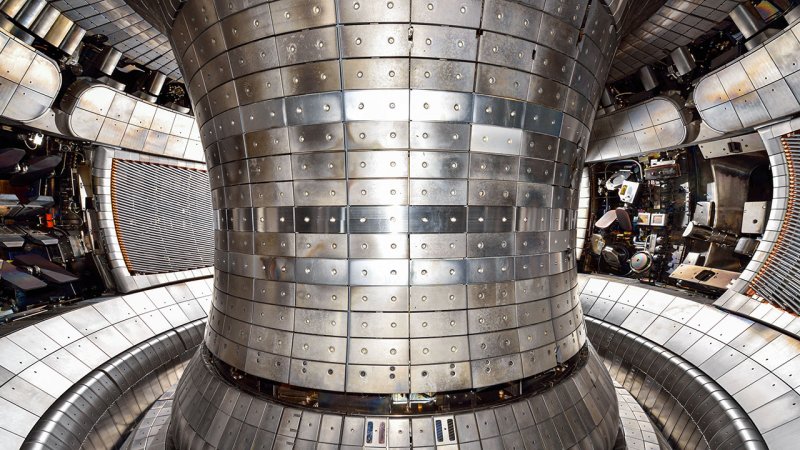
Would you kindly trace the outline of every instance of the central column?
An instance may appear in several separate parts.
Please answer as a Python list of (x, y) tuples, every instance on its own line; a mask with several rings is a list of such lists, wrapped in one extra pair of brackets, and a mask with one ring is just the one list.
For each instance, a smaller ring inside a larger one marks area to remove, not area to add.
[(576, 294), (575, 246), (577, 191), (589, 130), (618, 36), (611, 17), (601, 2), (543, 0), (521, 3), (500, 0), (280, 1), (276, 2), (189, 0), (178, 15), (170, 35), (186, 79), (205, 147), (217, 220), (214, 299), (204, 343), (214, 358), (239, 374), (308, 390), (382, 395), (463, 392), (524, 380), (568, 365), (587, 343), (582, 312)]

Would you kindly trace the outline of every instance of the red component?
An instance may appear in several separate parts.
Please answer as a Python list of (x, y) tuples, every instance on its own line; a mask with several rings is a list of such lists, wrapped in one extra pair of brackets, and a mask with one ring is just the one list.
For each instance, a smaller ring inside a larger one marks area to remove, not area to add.
[(55, 224), (54, 220), (53, 215), (52, 213), (46, 213), (45, 216), (45, 228), (50, 229), (54, 228)]

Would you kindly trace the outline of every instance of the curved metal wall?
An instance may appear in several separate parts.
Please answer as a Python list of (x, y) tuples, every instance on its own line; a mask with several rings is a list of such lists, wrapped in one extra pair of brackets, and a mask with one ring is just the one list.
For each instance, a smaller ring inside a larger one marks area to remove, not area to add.
[(796, 314), (800, 307), (800, 301), (794, 288), (796, 259), (791, 255), (796, 245), (796, 238), (792, 230), (797, 216), (793, 193), (798, 185), (794, 169), (793, 154), (797, 146), (796, 135), (800, 127), (800, 119), (795, 118), (760, 128), (758, 132), (769, 157), (773, 188), (769, 211), (769, 217), (758, 247), (747, 266), (724, 294), (715, 301), (716, 306), (750, 318), (796, 338), (800, 339), (800, 317)]
[(195, 108), (206, 151), (218, 221), (215, 297), (205, 344), (226, 363), (262, 378), (323, 390), (376, 393), (430, 392), (477, 388), (539, 374), (574, 355), (586, 343), (581, 313), (573, 292), (577, 188), (592, 116), (617, 38), (612, 18), (600, 2), (541, 2), (532, 6), (498, 0), (361, 2), (333, 1), (226, 2), (220, 9), (210, 1), (194, 0), (183, 6), (171, 34)]
[[(156, 336), (168, 333), (192, 322), (205, 319), (212, 288), (210, 279), (175, 284), (124, 296), (94, 299), (59, 315), (16, 330), (0, 338), (0, 403), (3, 413), (3, 420), (0, 424), (1, 448), (19, 448), (43, 416), (58, 409), (55, 405), (65, 399), (64, 395), (91, 373), (128, 350)], [(115, 398), (110, 398), (106, 405), (110, 404)]]
[(658, 96), (624, 109), (612, 112), (595, 120), (593, 131), (586, 158), (587, 162), (594, 162), (602, 160), (637, 156), (648, 152), (680, 146), (693, 138), (690, 128), (691, 114), (684, 107), (684, 100), (679, 97)]
[[(607, 381), (608, 375), (594, 351), (590, 350), (588, 361), (561, 383), (550, 387), (540, 395), (515, 397), (501, 406), (483, 407), (465, 411), (453, 411), (442, 415), (420, 414), (413, 416), (366, 416), (359, 414), (345, 414), (317, 408), (298, 408), (265, 399), (226, 383), (209, 360), (208, 352), (198, 352), (189, 363), (175, 395), (170, 426), (175, 448), (268, 449), (330, 449), (353, 450), (372, 448), (406, 448), (479, 450), (484, 449), (524, 449), (611, 448), (617, 433), (619, 408), (613, 385)], [(383, 440), (364, 441), (373, 426), (375, 431), (382, 430)], [(449, 423), (450, 434), (440, 428), (441, 422)]]
[(721, 132), (733, 132), (760, 125), (795, 114), (800, 110), (800, 77), (797, 54), (800, 50), (800, 22), (795, 22), (766, 42), (723, 67), (708, 74), (698, 81), (693, 94), (698, 111), (703, 120), (712, 128)]
[(57, 400), (39, 420), (28, 435), (21, 448), (27, 450), (60, 449), (103, 449), (118, 448), (122, 438), (159, 397), (177, 383), (192, 355), (202, 340), (202, 331), (205, 326), (205, 319), (200, 319), (175, 328), (133, 346), (110, 360), (78, 381)]
[(44, 115), (52, 105), (60, 89), (62, 80), (61, 73), (57, 63), (31, 46), (16, 38), (4, 30), (0, 30), (0, 89), (0, 117), (21, 122), (27, 122), (32, 121)]
[[(795, 449), (800, 426), (800, 383), (797, 378), (800, 367), (800, 339), (753, 320), (675, 295), (670, 291), (650, 289), (597, 277), (582, 277), (581, 301), (586, 312), (589, 334), (601, 355), (612, 363), (609, 372), (635, 397), (641, 400), (664, 433), (683, 448), (694, 427), (699, 428), (711, 448), (719, 448), (724, 440), (752, 441), (752, 448)], [(687, 413), (697, 422), (694, 426), (681, 417)], [(721, 411), (729, 415), (724, 420)]]
[(69, 86), (61, 102), (61, 108), (66, 114), (66, 131), (73, 136), (96, 143), (120, 147), (131, 150), (173, 158), (205, 162), (197, 126), (193, 117), (146, 101), (90, 79), (81, 78)]

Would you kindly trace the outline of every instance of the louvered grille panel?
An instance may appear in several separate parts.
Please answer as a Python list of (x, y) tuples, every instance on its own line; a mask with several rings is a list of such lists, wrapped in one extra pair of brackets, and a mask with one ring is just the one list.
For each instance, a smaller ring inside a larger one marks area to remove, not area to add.
[[(795, 168), (798, 163), (798, 155), (800, 151), (800, 134), (790, 133), (781, 137), (781, 142), (785, 156), (789, 196), (786, 202), (786, 209), (782, 224), (776, 234), (775, 242), (770, 252), (751, 282), (752, 293), (780, 308), (796, 313), (800, 312), (800, 293), (797, 288), (797, 275), (800, 270), (800, 261), (797, 250), (800, 243), (800, 238), (794, 228), (800, 219), (797, 201), (793, 194), (797, 189), (800, 182), (795, 174)], [(767, 233), (775, 233), (773, 230)]]
[(182, 271), (211, 266), (214, 254), (213, 223), (210, 188), (207, 172), (165, 165), (114, 159), (112, 167), (111, 188), (113, 214), (119, 242), (129, 271), (133, 274), (149, 274)]

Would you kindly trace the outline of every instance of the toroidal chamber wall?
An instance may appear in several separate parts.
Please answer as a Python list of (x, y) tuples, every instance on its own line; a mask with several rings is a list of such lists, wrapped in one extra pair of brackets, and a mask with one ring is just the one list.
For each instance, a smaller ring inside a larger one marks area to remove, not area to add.
[[(391, 406), (367, 411), (374, 415), (398, 413), (397, 404), (406, 401), (405, 414), (432, 414), (443, 410), (443, 394), (465, 395), (475, 411), (494, 403), (529, 401), (560, 379), (576, 410), (596, 412), (578, 431), (572, 424), (572, 441), (612, 445), (616, 429), (616, 406), (599, 400), (612, 389), (607, 374), (592, 370), (595, 353), (582, 351), (587, 345), (581, 306), (575, 294), (574, 252), (578, 182), (596, 106), (618, 38), (614, 19), (601, 1), (404, 0), (382, 1), (350, 0), (307, 1), (191, 0), (182, 6), (170, 34), (188, 86), (206, 151), (216, 216), (215, 292), (205, 340), (208, 352), (192, 364), (176, 396), (180, 447), (202, 440), (213, 447), (226, 447), (220, 436), (213, 442), (192, 410), (202, 403), (226, 411), (217, 397), (187, 384), (220, 376), (242, 384), (241, 396), (263, 394), (268, 400), (287, 387), (307, 394), (297, 407), (324, 406), (324, 398), (374, 398)], [(346, 414), (348, 404), (336, 404), (326, 410)], [(407, 406), (425, 393), (424, 408)], [(479, 394), (486, 389), (499, 395), (489, 400)]]

